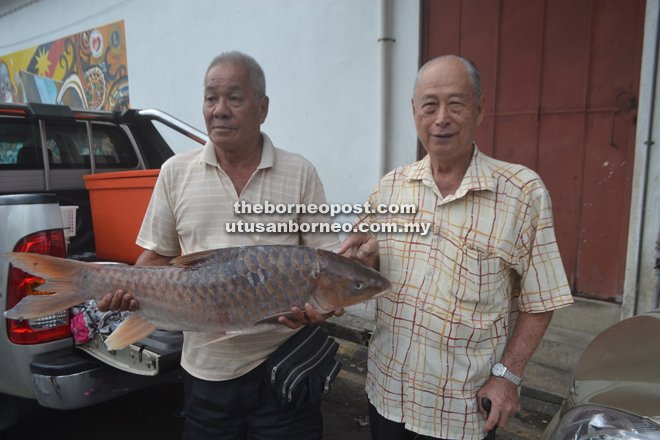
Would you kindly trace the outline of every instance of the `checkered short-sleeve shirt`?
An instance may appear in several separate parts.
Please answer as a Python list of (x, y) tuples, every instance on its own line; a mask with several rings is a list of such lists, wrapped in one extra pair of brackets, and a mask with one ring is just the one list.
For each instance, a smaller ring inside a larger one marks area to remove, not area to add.
[(474, 156), (459, 188), (454, 195), (443, 197), (434, 182), (429, 158), (394, 170), (381, 180), (369, 199), (371, 206), (413, 204), (417, 207), (416, 214), (363, 214), (355, 223), (427, 223), (430, 227), (428, 234), (382, 232), (375, 234), (380, 244), (380, 271), (394, 284), (394, 293), (377, 300), (376, 327), (370, 346), (367, 393), (380, 414), (393, 421), (405, 423), (408, 429), (421, 434), (448, 439), (484, 439), (483, 422), (476, 400), (476, 392), (489, 378), (491, 365), (502, 357), (511, 328), (510, 312), (515, 298), (520, 311), (534, 313), (549, 311), (571, 304), (572, 298), (555, 239), (550, 198), (538, 175), (523, 166), (505, 163), (485, 156), (475, 147)]

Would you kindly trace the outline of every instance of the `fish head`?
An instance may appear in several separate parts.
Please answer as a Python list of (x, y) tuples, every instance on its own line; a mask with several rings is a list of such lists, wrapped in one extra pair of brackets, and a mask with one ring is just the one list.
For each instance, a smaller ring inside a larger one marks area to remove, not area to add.
[(326, 313), (386, 295), (392, 290), (392, 283), (377, 271), (350, 259), (328, 251), (317, 250), (317, 254), (321, 268), (317, 276), (315, 286), (310, 302), (318, 313)]

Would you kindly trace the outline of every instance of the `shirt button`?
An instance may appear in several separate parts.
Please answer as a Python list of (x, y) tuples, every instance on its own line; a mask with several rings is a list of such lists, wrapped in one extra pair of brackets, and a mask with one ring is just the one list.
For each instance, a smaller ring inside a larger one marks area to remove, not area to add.
[(421, 342), (421, 337), (418, 336), (416, 339), (416, 342)]
[(434, 269), (429, 269), (431, 270), (427, 271), (427, 275), (430, 276), (436, 275), (434, 274), (436, 273)]

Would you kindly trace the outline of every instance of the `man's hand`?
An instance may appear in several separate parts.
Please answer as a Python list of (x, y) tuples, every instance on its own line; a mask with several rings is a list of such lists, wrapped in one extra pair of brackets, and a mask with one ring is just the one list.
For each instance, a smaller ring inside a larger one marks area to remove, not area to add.
[(137, 300), (133, 299), (132, 295), (120, 289), (113, 294), (109, 293), (107, 294), (97, 302), (97, 307), (101, 312), (105, 312), (109, 310), (114, 311), (118, 310), (123, 311), (136, 311), (138, 308), (138, 304)]
[(355, 232), (346, 237), (337, 253), (344, 256), (355, 260), (378, 271), (379, 269), (379, 245), (377, 240), (372, 236), (365, 233)]
[[(510, 371), (518, 377), (522, 377), (525, 367), (540, 343), (552, 319), (553, 311), (548, 312), (536, 313), (520, 312), (511, 338), (500, 360)], [(482, 397), (488, 397), (492, 403), (491, 412), (484, 427), (487, 433), (496, 425), (504, 429), (508, 418), (514, 416), (520, 409), (518, 387), (508, 379), (500, 377), (491, 377), (477, 393), (477, 399), (481, 413), (486, 417), (486, 412), (481, 406)]]
[[(496, 426), (504, 428), (508, 419), (514, 416), (521, 409), (519, 401), (518, 387), (508, 379), (499, 377), (491, 377), (477, 393), (477, 401), (479, 406), (479, 410), (482, 414), (486, 422), (484, 429), (487, 433)], [(481, 403), (483, 397), (488, 397), (491, 401), (491, 410), (488, 416)]]
[(279, 322), (292, 329), (300, 328), (303, 325), (321, 325), (329, 318), (333, 316), (339, 317), (344, 315), (344, 309), (340, 309), (335, 311), (324, 314), (320, 314), (316, 312), (311, 304), (307, 303), (305, 305), (305, 310), (303, 311), (298, 307), (293, 307), (292, 312), (297, 320), (289, 319), (283, 316), (277, 319)]

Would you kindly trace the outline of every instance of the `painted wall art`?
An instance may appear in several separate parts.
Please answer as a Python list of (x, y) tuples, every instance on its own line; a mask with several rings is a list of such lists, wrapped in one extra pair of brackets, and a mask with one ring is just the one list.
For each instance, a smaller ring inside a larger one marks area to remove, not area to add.
[(0, 102), (62, 104), (77, 108), (110, 110), (129, 108), (129, 88), (124, 24), (122, 20), (27, 49), (0, 56)]

